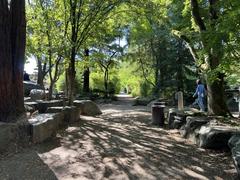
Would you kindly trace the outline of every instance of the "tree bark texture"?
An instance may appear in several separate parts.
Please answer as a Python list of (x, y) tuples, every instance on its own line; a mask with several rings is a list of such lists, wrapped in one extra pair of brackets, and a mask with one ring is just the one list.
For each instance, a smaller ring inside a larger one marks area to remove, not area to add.
[(47, 67), (46, 69), (47, 64), (45, 62), (42, 66), (42, 62), (39, 57), (38, 59), (37, 57), (37, 65), (38, 69), (37, 84), (39, 84), (43, 89), (44, 87), (44, 79), (48, 72)]
[(8, 0), (1, 0), (0, 3), (0, 95), (1, 99), (0, 108), (0, 121), (7, 122), (15, 122), (18, 116), (22, 115), (24, 112), (24, 105), (23, 84), (23, 80), (24, 58), (25, 54), (26, 34), (25, 6), (25, 0), (12, 0), (8, 8)]
[(69, 105), (72, 105), (73, 103), (74, 96), (75, 92), (75, 73), (76, 75), (75, 68), (75, 59), (76, 53), (75, 48), (72, 48), (71, 55), (71, 57), (68, 69), (68, 95)]

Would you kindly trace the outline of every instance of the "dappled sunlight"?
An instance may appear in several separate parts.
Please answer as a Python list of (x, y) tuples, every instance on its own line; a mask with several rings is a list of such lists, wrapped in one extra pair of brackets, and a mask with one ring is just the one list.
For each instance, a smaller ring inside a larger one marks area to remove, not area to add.
[(216, 153), (200, 149), (187, 140), (181, 138), (179, 133), (174, 130), (168, 131), (168, 130), (151, 125), (151, 113), (144, 111), (137, 111), (135, 107), (132, 110), (122, 111), (113, 108), (108, 110), (104, 110), (102, 115), (95, 117), (82, 116), (81, 121), (70, 126), (65, 130), (60, 132), (57, 136), (60, 142), (61, 146), (56, 147), (44, 152), (39, 152), (41, 158), (54, 172), (59, 179), (146, 179), (219, 179), (218, 177), (228, 178), (234, 175), (235, 171), (229, 157), (224, 153)]

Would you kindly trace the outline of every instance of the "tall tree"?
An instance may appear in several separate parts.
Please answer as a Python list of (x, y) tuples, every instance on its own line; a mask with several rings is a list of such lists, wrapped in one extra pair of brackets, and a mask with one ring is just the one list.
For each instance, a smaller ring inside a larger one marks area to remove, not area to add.
[[(224, 17), (224, 15), (220, 13), (221, 11), (221, 1), (217, 0), (209, 0), (205, 2), (205, 6), (200, 6), (199, 1), (195, 0), (190, 0), (191, 11), (192, 17), (198, 29), (196, 32), (198, 32), (200, 36), (200, 41), (204, 54), (205, 58), (204, 59), (205, 67), (204, 71), (207, 72), (206, 77), (207, 81), (208, 97), (208, 110), (209, 114), (224, 115), (228, 114), (228, 109), (226, 103), (224, 89), (224, 73), (217, 71), (218, 68), (221, 63), (221, 59), (223, 58), (223, 49), (224, 35), (219, 28), (219, 23), (221, 25), (220, 16)], [(206, 18), (202, 18), (205, 17), (200, 13), (205, 10), (208, 12), (205, 16)], [(210, 79), (211, 72), (216, 73), (214, 78)], [(206, 6), (208, 8), (202, 8)]]
[(26, 31), (25, 8), (25, 0), (11, 0), (9, 4), (7, 0), (1, 0), (0, 3), (0, 85), (0, 95), (1, 99), (0, 108), (0, 121), (8, 122), (12, 122), (16, 121), (18, 116), (22, 115), (24, 112), (24, 106), (23, 83), (23, 71), (25, 51), (26, 37)]
[(68, 39), (69, 47), (69, 63), (68, 68), (66, 71), (67, 78), (67, 82), (69, 104), (72, 104), (74, 95), (74, 86), (76, 70), (75, 65), (76, 57), (82, 47), (83, 50), (89, 37), (94, 36), (93, 34), (96, 27), (104, 21), (112, 11), (114, 9), (124, 2), (126, 0), (117, 0), (109, 1), (101, 0), (89, 1), (67, 0), (63, 0), (64, 4), (62, 12), (64, 12), (65, 21), (68, 31), (67, 35)]

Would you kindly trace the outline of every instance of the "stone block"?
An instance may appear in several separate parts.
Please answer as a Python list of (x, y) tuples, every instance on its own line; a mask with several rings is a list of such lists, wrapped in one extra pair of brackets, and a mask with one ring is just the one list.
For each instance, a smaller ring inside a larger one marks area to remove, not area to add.
[(39, 113), (46, 113), (48, 108), (50, 107), (63, 106), (64, 104), (63, 100), (54, 100), (50, 101), (37, 101), (38, 105), (37, 110), (38, 108)]
[(62, 124), (64, 116), (60, 113), (50, 113), (48, 114), (40, 114), (35, 117), (31, 119), (29, 119), (30, 127), (30, 133), (32, 140), (33, 143), (38, 143), (42, 142), (47, 139), (54, 135), (55, 135), (56, 132), (61, 124)]
[(73, 106), (69, 107), (71, 106), (67, 106), (65, 107), (64, 108), (64, 121), (67, 123), (72, 123), (78, 121), (80, 119), (80, 115), (81, 111), (80, 108), (76, 107), (77, 106)]
[(186, 118), (186, 124), (182, 127), (180, 132), (183, 137), (186, 138), (190, 138), (191, 136), (191, 139), (195, 142), (197, 139), (193, 136), (198, 136), (198, 134), (197, 134), (199, 129), (200, 129), (202, 125), (206, 124), (210, 121), (207, 117), (201, 116), (200, 117), (194, 116), (189, 116), (187, 117)]
[(240, 134), (236, 134), (234, 135), (229, 139), (228, 144), (229, 148), (231, 149), (237, 145), (238, 144), (240, 144)]
[(231, 137), (235, 134), (240, 134), (240, 129), (238, 128), (223, 126), (219, 126), (203, 125), (199, 131), (199, 146), (203, 148), (212, 149), (217, 149), (228, 148), (228, 142)]

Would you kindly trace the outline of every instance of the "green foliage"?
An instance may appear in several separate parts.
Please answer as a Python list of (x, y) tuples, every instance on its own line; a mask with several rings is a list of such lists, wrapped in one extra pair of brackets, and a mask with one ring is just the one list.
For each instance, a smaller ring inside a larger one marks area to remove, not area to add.
[[(90, 87), (93, 91), (102, 92), (102, 95), (105, 91), (104, 82), (103, 74), (100, 72), (92, 72), (90, 76)], [(110, 76), (111, 77), (109, 81), (109, 85), (108, 92), (111, 94), (119, 93), (121, 88), (120, 80), (116, 72), (112, 72)]]
[(65, 79), (65, 73), (61, 74), (56, 84), (56, 88), (58, 92), (61, 91), (65, 91), (66, 84)]
[[(70, 1), (64, 0), (45, 1), (35, 0), (27, 8), (28, 30), (28, 35), (27, 56), (33, 55), (40, 58), (44, 62), (47, 60), (49, 51), (53, 51), (53, 57), (60, 53), (65, 58), (65, 64), (60, 65), (64, 69), (70, 58), (72, 48), (76, 47), (76, 92), (81, 94), (82, 88), (82, 75), (84, 67), (89, 67), (91, 71), (90, 76), (90, 83), (91, 89), (97, 89), (101, 91), (105, 91), (104, 80), (108, 83), (108, 91), (113, 91), (118, 92), (124, 89), (135, 96), (154, 96), (159, 95), (163, 97), (170, 97), (178, 90), (182, 90), (187, 94), (192, 92), (195, 86), (195, 79), (199, 77), (207, 76), (209, 81), (215, 81), (219, 72), (225, 74), (230, 85), (237, 85), (239, 82), (239, 77), (240, 73), (239, 69), (240, 49), (239, 23), (235, 23), (240, 19), (240, 4), (238, 0), (226, 1), (218, 1), (214, 8), (218, 10), (218, 18), (213, 22), (209, 14), (209, 5), (208, 1), (202, 0), (198, 0), (201, 18), (204, 20), (207, 31), (202, 31), (196, 23), (193, 17), (190, 0), (178, 1), (180, 0), (152, 0), (148, 1), (140, 0), (127, 1), (123, 0), (105, 1), (73, 1), (77, 7), (75, 12), (80, 15), (76, 25), (78, 26), (75, 39), (73, 39), (71, 26), (74, 22)], [(211, 67), (209, 54), (219, 57), (219, 64), (215, 67)], [(63, 91), (65, 75), (61, 75), (57, 84), (57, 89)], [(127, 39), (128, 46), (124, 47), (120, 47), (120, 39)], [(46, 33), (49, 29), (52, 44), (50, 49)], [(90, 57), (84, 57), (84, 48), (90, 49)]]
[(146, 82), (142, 82), (140, 85), (140, 96), (145, 97), (149, 96), (151, 89), (150, 84)]

